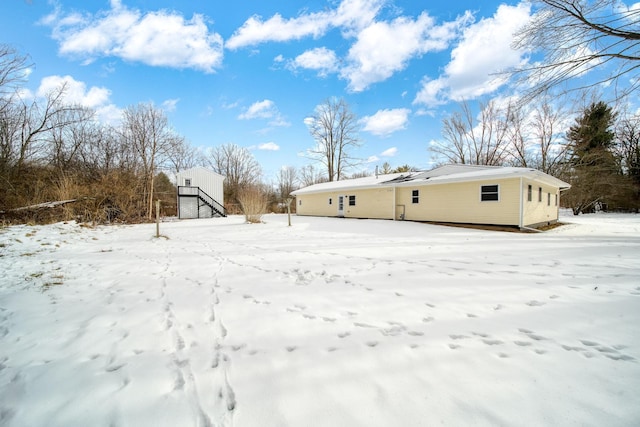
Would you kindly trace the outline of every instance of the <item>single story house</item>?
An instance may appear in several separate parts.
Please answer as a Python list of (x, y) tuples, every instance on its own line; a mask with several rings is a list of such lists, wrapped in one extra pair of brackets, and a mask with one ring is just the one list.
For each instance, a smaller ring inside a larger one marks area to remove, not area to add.
[(223, 184), (225, 177), (215, 172), (202, 167), (196, 167), (181, 171), (176, 174), (178, 193), (178, 216), (180, 219), (193, 218), (209, 218), (219, 216), (225, 216)]
[(536, 169), (515, 167), (500, 167), (452, 164), (438, 167), (426, 172), (412, 172), (391, 174), (316, 184), (291, 192), (296, 198), (297, 215), (328, 216), (379, 219), (384, 219), (511, 226), (523, 228), (534, 228), (557, 222), (559, 213), (560, 195), (562, 191), (571, 188), (569, 184)]

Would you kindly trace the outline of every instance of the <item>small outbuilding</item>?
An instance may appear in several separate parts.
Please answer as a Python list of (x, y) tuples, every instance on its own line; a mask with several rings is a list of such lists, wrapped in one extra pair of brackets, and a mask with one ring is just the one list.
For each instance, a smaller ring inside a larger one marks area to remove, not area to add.
[(202, 167), (196, 167), (181, 171), (176, 174), (178, 193), (178, 216), (180, 219), (199, 218), (210, 218), (220, 216), (225, 217), (223, 184), (225, 177), (215, 172)]
[(534, 228), (558, 222), (561, 191), (571, 188), (569, 184), (533, 168), (483, 166), (454, 164), (438, 167), (429, 171), (391, 174), (316, 184), (295, 191), (297, 215), (327, 216), (471, 224), (512, 226), (522, 228)]

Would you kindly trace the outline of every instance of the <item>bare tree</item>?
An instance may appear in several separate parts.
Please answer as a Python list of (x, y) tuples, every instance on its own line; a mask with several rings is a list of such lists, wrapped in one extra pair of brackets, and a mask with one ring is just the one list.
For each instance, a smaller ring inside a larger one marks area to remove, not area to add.
[(66, 89), (66, 83), (45, 95), (44, 100), (36, 99), (28, 103), (18, 98), (8, 105), (2, 115), (3, 127), (0, 153), (2, 152), (3, 158), (0, 163), (11, 159), (16, 171), (20, 172), (27, 161), (34, 160), (43, 161), (47, 151), (44, 146), (46, 142), (51, 140), (53, 132), (81, 122), (88, 119), (86, 115), (77, 113), (83, 111), (81, 107), (65, 104), (63, 100)]
[(634, 181), (636, 185), (640, 186), (640, 114), (633, 115), (625, 114), (620, 119), (616, 128), (616, 138), (617, 142), (615, 150), (621, 161), (623, 173), (628, 176)]
[(501, 165), (507, 160), (509, 153), (509, 144), (508, 121), (510, 114), (509, 106), (506, 110), (501, 109), (496, 102), (492, 100), (485, 104), (479, 104), (480, 111), (476, 120), (468, 102), (461, 103), (461, 111), (456, 112), (443, 120), (443, 134), (445, 141), (431, 145), (431, 151), (441, 156), (450, 163), (481, 165)]
[(328, 181), (340, 180), (344, 175), (346, 170), (357, 163), (356, 159), (351, 155), (350, 150), (359, 146), (357, 117), (350, 109), (348, 104), (343, 99), (329, 98), (316, 107), (315, 114), (306, 121), (316, 146), (308, 151), (309, 157), (322, 163), (326, 168)]
[(0, 96), (4, 96), (14, 91), (14, 85), (23, 80), (25, 76), (24, 72), (28, 66), (27, 61), (27, 57), (19, 54), (15, 48), (5, 44), (0, 44)]
[(532, 161), (530, 165), (544, 172), (557, 177), (563, 173), (562, 169), (566, 164), (568, 154), (567, 147), (563, 140), (564, 133), (566, 130), (566, 125), (569, 115), (568, 111), (563, 108), (563, 103), (556, 98), (554, 103), (549, 96), (541, 96), (539, 101), (534, 104), (534, 110), (529, 127), (535, 150)]
[(514, 74), (519, 77), (521, 82), (533, 86), (527, 93), (526, 101), (534, 99), (536, 96), (590, 71), (608, 66), (608, 73), (587, 85), (581, 85), (579, 89), (618, 82), (623, 77), (631, 85), (622, 89), (618, 96), (623, 96), (637, 89), (640, 82), (640, 36), (638, 24), (640, 17), (640, 8), (631, 8), (617, 0), (533, 0), (538, 9), (531, 21), (518, 32), (513, 45), (517, 49), (540, 51), (544, 54), (544, 59), (529, 66), (515, 70)]
[(285, 199), (294, 191), (298, 188), (298, 172), (296, 168), (292, 166), (286, 166), (281, 168), (278, 174), (278, 191), (280, 199)]
[(303, 167), (299, 170), (300, 183), (302, 187), (305, 187), (319, 183), (327, 182), (328, 180), (324, 173), (312, 165), (311, 164)]
[(190, 145), (187, 141), (181, 138), (175, 142), (176, 143), (168, 159), (169, 162), (173, 171), (178, 172), (182, 170), (194, 167), (200, 164), (207, 163), (200, 151), (194, 147)]
[(146, 213), (148, 218), (152, 218), (153, 210), (154, 177), (159, 167), (169, 156), (172, 150), (181, 138), (170, 129), (166, 115), (162, 110), (157, 108), (151, 103), (142, 103), (135, 106), (128, 107), (124, 112), (122, 135), (127, 142), (133, 147), (141, 166), (141, 174), (143, 178), (144, 197), (146, 206)]
[(92, 120), (95, 112), (89, 108), (77, 107), (76, 109), (65, 111), (56, 118), (68, 124), (52, 129), (49, 145), (48, 163), (60, 172), (70, 169), (73, 164), (81, 162), (81, 153), (84, 147), (90, 143), (90, 141), (96, 138), (96, 133), (99, 129)]
[(232, 203), (238, 203), (240, 192), (244, 189), (260, 183), (262, 174), (262, 170), (259, 164), (255, 159), (252, 153), (246, 148), (231, 143), (214, 147), (207, 153), (206, 160), (209, 166), (216, 172), (225, 176), (224, 186), (225, 200), (229, 200)]

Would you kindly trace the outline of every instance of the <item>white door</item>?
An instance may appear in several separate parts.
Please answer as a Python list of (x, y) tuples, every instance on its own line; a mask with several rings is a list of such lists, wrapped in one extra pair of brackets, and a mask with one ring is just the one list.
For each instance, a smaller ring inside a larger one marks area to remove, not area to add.
[(344, 215), (344, 196), (338, 196), (338, 215), (339, 217), (343, 217)]

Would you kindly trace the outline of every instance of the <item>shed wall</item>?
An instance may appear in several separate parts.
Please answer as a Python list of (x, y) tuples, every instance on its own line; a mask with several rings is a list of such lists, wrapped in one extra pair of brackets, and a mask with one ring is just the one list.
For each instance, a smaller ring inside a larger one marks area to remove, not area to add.
[(185, 186), (185, 179), (191, 179), (191, 187), (199, 187), (206, 193), (222, 205), (224, 205), (224, 198), (223, 185), (224, 177), (216, 173), (203, 168), (193, 168), (176, 173), (178, 186)]

